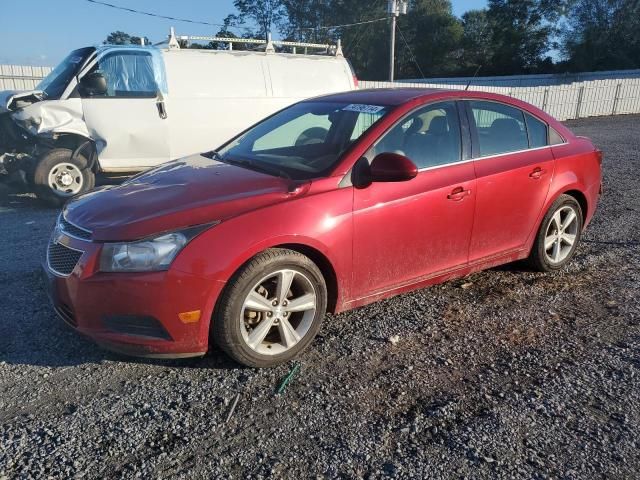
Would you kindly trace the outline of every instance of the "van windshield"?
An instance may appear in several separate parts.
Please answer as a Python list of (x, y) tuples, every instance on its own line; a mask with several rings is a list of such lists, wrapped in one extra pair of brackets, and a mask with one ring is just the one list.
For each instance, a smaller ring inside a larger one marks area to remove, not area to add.
[(268, 118), (234, 139), (217, 152), (212, 152), (208, 155), (220, 161), (295, 179), (308, 179), (328, 174), (337, 163), (344, 151), (357, 140), (375, 123), (387, 113), (389, 107), (378, 105), (372, 105), (309, 101), (296, 104)]
[(44, 92), (47, 99), (59, 99), (74, 76), (76, 76), (88, 57), (96, 50), (92, 47), (87, 47), (73, 51), (39, 83), (36, 89)]

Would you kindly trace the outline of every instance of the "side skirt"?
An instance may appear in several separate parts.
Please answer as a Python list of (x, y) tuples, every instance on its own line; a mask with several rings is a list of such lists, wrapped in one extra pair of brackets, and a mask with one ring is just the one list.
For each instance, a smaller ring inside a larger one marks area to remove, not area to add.
[(495, 256), (483, 258), (472, 263), (444, 271), (434, 273), (428, 276), (417, 279), (409, 283), (403, 284), (381, 292), (377, 292), (342, 304), (341, 308), (337, 308), (337, 313), (369, 304), (384, 299), (415, 290), (466, 276), (476, 272), (520, 260), (524, 259), (528, 257), (528, 251), (525, 249), (516, 249)]

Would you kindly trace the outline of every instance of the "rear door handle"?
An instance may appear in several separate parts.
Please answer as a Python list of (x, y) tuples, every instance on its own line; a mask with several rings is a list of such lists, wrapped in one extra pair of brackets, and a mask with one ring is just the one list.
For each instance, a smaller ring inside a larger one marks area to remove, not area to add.
[(539, 167), (535, 168), (529, 175), (532, 179), (538, 179), (542, 177), (546, 172), (546, 171)]
[(456, 201), (460, 201), (471, 194), (471, 190), (466, 190), (462, 187), (456, 187), (456, 188), (452, 190), (452, 192), (446, 197), (450, 200)]

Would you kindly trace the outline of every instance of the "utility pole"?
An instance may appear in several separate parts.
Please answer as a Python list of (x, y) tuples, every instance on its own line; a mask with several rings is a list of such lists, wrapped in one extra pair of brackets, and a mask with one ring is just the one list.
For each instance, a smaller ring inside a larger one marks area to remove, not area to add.
[(401, 14), (406, 14), (408, 7), (408, 0), (388, 0), (388, 13), (391, 17), (390, 48), (389, 82), (394, 82), (395, 51), (395, 37), (397, 17)]

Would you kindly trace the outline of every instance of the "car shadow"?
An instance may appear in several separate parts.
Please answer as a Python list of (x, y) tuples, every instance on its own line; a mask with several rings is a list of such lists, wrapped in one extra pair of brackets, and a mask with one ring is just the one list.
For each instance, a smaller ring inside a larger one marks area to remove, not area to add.
[(17, 328), (12, 331), (0, 331), (3, 337), (0, 341), (0, 366), (7, 365), (59, 368), (102, 364), (108, 362), (127, 364), (150, 365), (182, 369), (235, 370), (245, 368), (232, 360), (221, 351), (213, 349), (202, 357), (182, 359), (158, 359), (128, 356), (106, 350), (74, 331), (55, 315), (49, 304), (43, 304), (39, 310), (41, 314), (37, 316), (39, 325), (34, 329)]
[(531, 273), (536, 271), (530, 267), (524, 260), (514, 262), (494, 267), (488, 270), (493, 271), (503, 272), (518, 273)]

